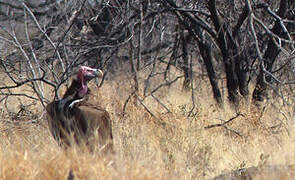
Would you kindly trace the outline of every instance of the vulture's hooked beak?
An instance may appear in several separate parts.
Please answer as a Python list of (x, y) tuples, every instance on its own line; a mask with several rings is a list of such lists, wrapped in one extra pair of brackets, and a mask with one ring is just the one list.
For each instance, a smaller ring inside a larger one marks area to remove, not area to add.
[(103, 77), (104, 74), (103, 73), (100, 69), (96, 69), (96, 72), (95, 70), (96, 75), (95, 82), (97, 87), (99, 87), (99, 83), (100, 85), (99, 80), (99, 79)]
[(85, 78), (86, 82), (87, 82), (95, 78), (98, 79), (98, 78), (102, 78), (103, 76), (103, 72), (99, 69), (93, 69), (92, 73), (90, 73), (86, 74), (84, 78)]
[(103, 77), (103, 73), (100, 69), (96, 69), (94, 72), (94, 73), (97, 79), (98, 78), (102, 78)]

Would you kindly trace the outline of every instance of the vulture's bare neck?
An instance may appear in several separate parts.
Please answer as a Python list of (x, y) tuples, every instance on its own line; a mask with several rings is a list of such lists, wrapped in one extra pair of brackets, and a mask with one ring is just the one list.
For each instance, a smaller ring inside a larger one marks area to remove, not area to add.
[(88, 95), (90, 93), (90, 89), (87, 86), (88, 85), (83, 85), (81, 82), (76, 79), (73, 79), (73, 80), (70, 86), (65, 93), (63, 97), (63, 99), (65, 99), (71, 97), (74, 99), (80, 99), (84, 97), (79, 97), (79, 90), (80, 92), (82, 88), (86, 88), (82, 86), (86, 86), (87, 89), (87, 91), (85, 95)]
[[(87, 86), (87, 85), (80, 83), (82, 82), (76, 79), (73, 79), (73, 80), (70, 86), (65, 93), (63, 97), (61, 103), (62, 101), (61, 107), (62, 105), (64, 110), (69, 110), (73, 108), (75, 106), (79, 106), (80, 103), (81, 105), (81, 102), (84, 102), (88, 100), (89, 98), (90, 90)], [(81, 89), (86, 88), (86, 93), (83, 93), (82, 97), (80, 93), (80, 91), (85, 91), (85, 89), (83, 90)]]

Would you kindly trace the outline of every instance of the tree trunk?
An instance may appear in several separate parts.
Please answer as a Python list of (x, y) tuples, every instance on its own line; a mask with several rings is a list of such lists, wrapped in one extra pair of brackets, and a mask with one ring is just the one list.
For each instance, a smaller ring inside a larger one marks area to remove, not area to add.
[(189, 89), (190, 84), (192, 79), (191, 74), (192, 69), (191, 71), (189, 64), (188, 49), (187, 45), (190, 40), (191, 40), (191, 36), (190, 34), (186, 36), (185, 36), (184, 32), (183, 28), (181, 31), (181, 35), (182, 53), (182, 60), (183, 58), (182, 68), (184, 73), (184, 77), (183, 88), (185, 89)]
[(138, 42), (138, 56), (137, 60), (136, 69), (139, 70), (142, 62), (141, 63), (142, 59), (142, 49), (143, 33), (143, 27), (142, 29), (143, 25), (142, 26), (143, 22), (143, 2), (140, 2), (140, 18), (139, 27)]
[(248, 98), (249, 93), (248, 82), (249, 76), (249, 72), (247, 68), (248, 66), (248, 59), (246, 55), (246, 53), (241, 53), (239, 56), (239, 57), (236, 62), (236, 71), (235, 69), (237, 76), (238, 80), (239, 90), (240, 94), (245, 98)]
[(167, 80), (168, 78), (168, 74), (170, 70), (171, 65), (175, 65), (176, 58), (177, 54), (177, 51), (179, 47), (179, 29), (180, 29), (179, 25), (176, 25), (175, 28), (175, 32), (178, 32), (175, 35), (175, 39), (173, 44), (172, 53), (167, 65), (164, 75), (164, 79)]
[(210, 12), (210, 17), (214, 25), (216, 32), (218, 32), (217, 37), (217, 43), (221, 51), (223, 58), (223, 62), (225, 67), (226, 77), (227, 82), (228, 98), (231, 103), (235, 105), (239, 105), (238, 81), (237, 76), (235, 72), (235, 65), (233, 57), (236, 54), (232, 47), (233, 45), (229, 39), (226, 36), (227, 27), (221, 21), (216, 8), (216, 4), (215, 0), (209, 0), (208, 3), (208, 8)]
[[(271, 78), (269, 75), (265, 75), (265, 74), (261, 69), (260, 72), (258, 76), (255, 88), (252, 95), (253, 99), (257, 102), (266, 100), (267, 95), (267, 83), (271, 83)], [(271, 72), (274, 63), (278, 56), (280, 52), (280, 50), (272, 40), (270, 39), (268, 42), (267, 50), (266, 50), (264, 55), (263, 57), (265, 65), (266, 71)], [(285, 18), (287, 10), (288, 5), (288, 1), (286, 0), (281, 0), (279, 9), (278, 14), (281, 18)], [(280, 37), (286, 36), (286, 35), (283, 31), (280, 25), (280, 22), (277, 21), (272, 29), (272, 32)], [(286, 45), (282, 42), (282, 46)], [(293, 2), (289, 2), (293, 4), (295, 3)]]
[(198, 44), (201, 55), (206, 67), (212, 89), (214, 97), (214, 98), (219, 105), (221, 106), (223, 103), (223, 102), (220, 90), (218, 84), (218, 82), (215, 71), (214, 72), (213, 61), (212, 52), (211, 48), (206, 42), (198, 41)]

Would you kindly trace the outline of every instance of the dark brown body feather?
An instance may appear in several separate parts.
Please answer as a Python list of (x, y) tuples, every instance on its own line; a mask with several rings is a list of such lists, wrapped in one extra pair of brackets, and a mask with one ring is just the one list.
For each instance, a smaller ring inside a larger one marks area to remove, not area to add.
[(62, 100), (52, 102), (47, 105), (46, 109), (49, 117), (48, 120), (49, 128), (53, 136), (58, 143), (63, 146), (70, 146), (74, 143), (79, 145), (84, 144), (92, 151), (97, 147), (101, 148), (104, 151), (113, 151), (113, 144), (112, 127), (110, 117), (108, 112), (103, 108), (97, 105), (91, 101), (93, 95), (88, 91), (86, 96), (79, 99), (76, 95), (77, 89), (79, 89), (78, 84), (74, 79), (71, 86), (67, 91), (64, 96)]

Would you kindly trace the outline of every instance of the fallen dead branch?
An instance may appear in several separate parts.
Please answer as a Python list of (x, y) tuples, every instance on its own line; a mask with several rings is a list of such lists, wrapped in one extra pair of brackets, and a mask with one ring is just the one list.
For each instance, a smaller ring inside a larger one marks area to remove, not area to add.
[(243, 135), (235, 130), (228, 128), (226, 125), (234, 120), (240, 116), (245, 117), (243, 114), (239, 113), (234, 117), (233, 117), (226, 121), (225, 122), (211, 125), (205, 127), (205, 129), (209, 129), (217, 127), (224, 127), (225, 129), (230, 131), (236, 134), (241, 137), (243, 136)]

